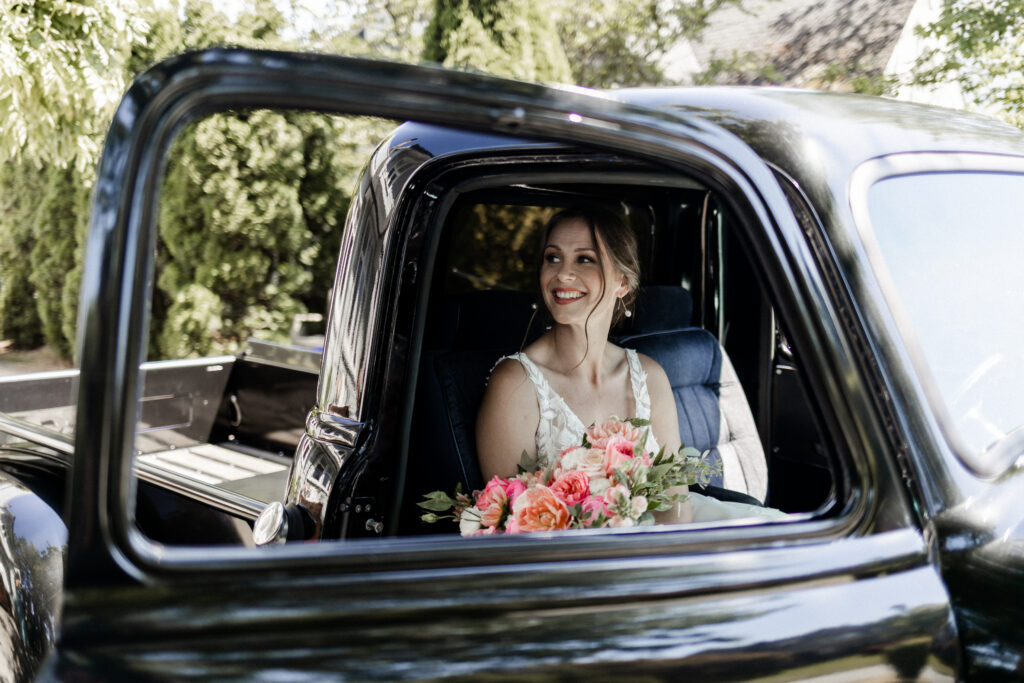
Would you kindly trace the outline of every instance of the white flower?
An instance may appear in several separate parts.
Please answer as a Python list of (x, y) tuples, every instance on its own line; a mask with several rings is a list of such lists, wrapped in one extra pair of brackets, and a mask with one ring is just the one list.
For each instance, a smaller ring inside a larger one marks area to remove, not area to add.
[(648, 502), (646, 497), (642, 495), (638, 495), (630, 501), (630, 518), (637, 519), (648, 509)]
[(565, 471), (573, 470), (578, 468), (582, 458), (588, 449), (580, 446), (566, 450), (562, 455), (559, 464), (559, 469)]
[(626, 487), (620, 484), (617, 484), (606, 491), (605, 498), (606, 500), (611, 506), (616, 507), (629, 502), (630, 492)]
[(464, 509), (460, 516), (459, 525), (461, 536), (471, 536), (481, 529), (481, 521), (482, 511), (474, 506)]
[(562, 471), (579, 470), (583, 472), (591, 479), (605, 476), (604, 463), (604, 450), (577, 447), (569, 451), (562, 456), (559, 469)]
[(629, 517), (617, 516), (618, 517), (613, 517), (609, 523), (609, 527), (617, 527), (622, 528), (631, 527), (635, 525), (635, 523), (633, 519)]
[(589, 478), (589, 486), (591, 494), (595, 496), (603, 496), (606, 491), (611, 487), (611, 482), (607, 477), (599, 476), (601, 477)]

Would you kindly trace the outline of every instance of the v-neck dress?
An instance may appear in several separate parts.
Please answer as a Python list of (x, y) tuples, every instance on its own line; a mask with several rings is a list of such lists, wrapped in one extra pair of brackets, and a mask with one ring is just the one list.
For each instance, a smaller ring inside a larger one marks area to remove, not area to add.
[[(567, 447), (579, 445), (586, 425), (569, 407), (566, 402), (550, 385), (540, 368), (523, 352), (506, 356), (521, 363), (536, 390), (540, 415), (536, 436), (536, 445), (538, 464), (544, 467), (552, 466)], [(647, 377), (635, 350), (625, 349), (636, 414), (627, 416), (650, 420), (651, 405), (647, 385)], [(653, 434), (649, 434), (646, 446), (652, 452), (656, 452), (659, 447), (654, 440)]]
[[(544, 468), (556, 463), (562, 451), (569, 447), (579, 445), (586, 425), (569, 407), (563, 398), (552, 388), (541, 370), (525, 353), (520, 352), (500, 359), (499, 363), (506, 358), (518, 361), (524, 368), (536, 391), (540, 413), (536, 434), (537, 463)], [(694, 522), (713, 522), (735, 519), (777, 519), (785, 517), (785, 513), (775, 509), (735, 502), (726, 502), (691, 491), (688, 498), (690, 503)], [(625, 349), (636, 414), (627, 417), (651, 418), (651, 406), (646, 373), (643, 369), (636, 351), (632, 349)], [(654, 438), (653, 433), (649, 433), (646, 445), (652, 453), (660, 448)]]

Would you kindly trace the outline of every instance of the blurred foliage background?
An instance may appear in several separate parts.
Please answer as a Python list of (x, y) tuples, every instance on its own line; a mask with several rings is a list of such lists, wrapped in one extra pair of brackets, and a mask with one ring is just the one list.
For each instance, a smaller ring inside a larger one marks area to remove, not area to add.
[[(431, 62), (521, 79), (604, 87), (666, 84), (663, 59), (680, 39), (698, 36), (714, 12), (743, 0), (628, 0), (585, 3), (564, 0), (238, 0), (228, 5), (201, 0), (1, 0), (0, 11), (0, 338), (24, 349), (46, 344), (67, 359), (73, 355), (84, 242), (89, 220), (89, 203), (103, 137), (119, 98), (135, 76), (168, 55), (215, 45), (307, 50), (417, 62)], [(241, 112), (210, 117), (189, 126), (175, 142), (163, 192), (160, 216), (160, 252), (152, 311), (150, 358), (182, 357), (237, 350), (249, 336), (286, 341), (292, 316), (307, 311), (323, 312), (352, 187), (364, 161), (393, 124), (372, 119), (336, 119), (284, 112)], [(1024, 99), (1020, 93), (1022, 0), (955, 0), (946, 2), (940, 20), (923, 30), (942, 47), (921, 60), (918, 76), (921, 84), (954, 77), (980, 101), (1001, 103), (1019, 114)], [(738, 67), (718, 64), (709, 80)]]

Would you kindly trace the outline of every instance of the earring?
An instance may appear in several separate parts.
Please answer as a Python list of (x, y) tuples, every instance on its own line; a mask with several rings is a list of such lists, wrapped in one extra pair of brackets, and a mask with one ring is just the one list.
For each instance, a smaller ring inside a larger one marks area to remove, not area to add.
[(633, 314), (632, 311), (627, 308), (626, 310), (625, 308), (624, 316), (628, 318), (632, 317)]
[(538, 309), (538, 305), (536, 302), (532, 302), (531, 305), (532, 310), (536, 311)]

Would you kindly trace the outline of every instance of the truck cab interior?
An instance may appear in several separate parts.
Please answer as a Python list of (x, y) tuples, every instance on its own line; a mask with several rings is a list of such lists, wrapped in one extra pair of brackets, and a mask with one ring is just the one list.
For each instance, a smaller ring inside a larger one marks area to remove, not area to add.
[[(532, 155), (530, 159), (508, 159), (476, 171), (488, 181), (453, 182), (448, 208), (433, 217), (444, 224), (432, 273), (408, 459), (406, 485), (398, 533), (438, 533), (440, 525), (422, 524), (415, 502), (429, 490), (478, 489), (483, 485), (477, 460), (475, 419), (490, 371), (502, 357), (521, 350), (550, 324), (537, 294), (537, 277), (547, 220), (559, 210), (578, 205), (599, 205), (623, 216), (639, 236), (642, 281), (633, 316), (611, 332), (613, 342), (651, 356), (665, 369), (672, 385), (683, 442), (723, 462), (726, 475), (713, 479), (711, 494), (728, 499), (736, 491), (788, 513), (823, 513), (838, 499), (836, 469), (800, 375), (798, 359), (789, 345), (762, 282), (757, 261), (733, 231), (728, 210), (713, 191), (696, 181), (620, 159), (606, 157), (577, 159), (563, 155)], [(765, 489), (756, 482), (757, 460), (768, 473)]]

